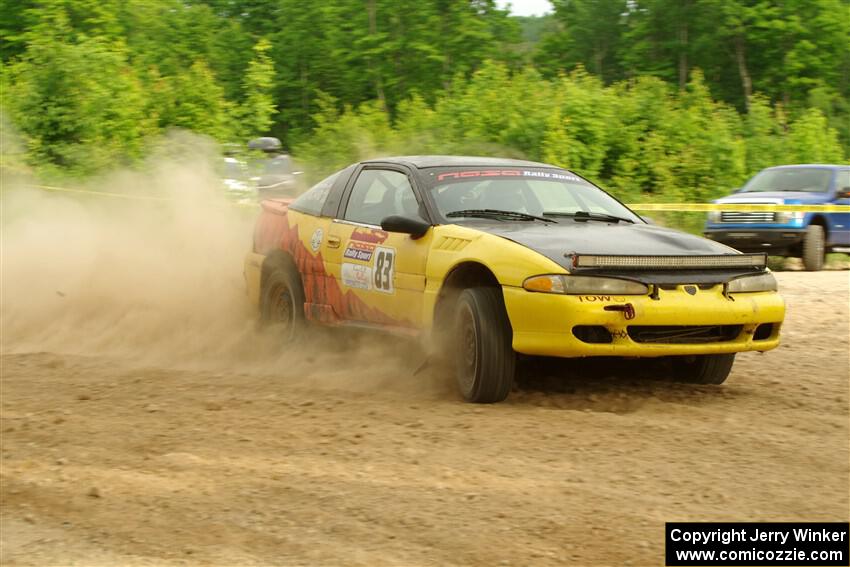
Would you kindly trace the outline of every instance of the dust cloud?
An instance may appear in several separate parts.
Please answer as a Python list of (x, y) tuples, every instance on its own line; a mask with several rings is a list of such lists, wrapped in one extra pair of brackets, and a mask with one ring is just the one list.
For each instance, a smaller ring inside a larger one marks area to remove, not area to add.
[[(323, 387), (366, 389), (410, 380), (421, 357), (412, 343), (399, 345), (385, 337), (315, 333), (295, 350), (283, 348), (274, 334), (259, 328), (247, 300), (242, 270), (243, 257), (250, 248), (256, 207), (237, 207), (228, 202), (214, 170), (215, 154), (203, 141), (185, 135), (170, 141), (138, 171), (120, 171), (88, 184), (86, 190), (114, 193), (125, 197), (93, 196), (46, 191), (19, 183), (3, 188), (2, 249), (2, 298), (0, 302), (3, 353), (43, 352), (112, 357), (119, 362), (164, 367), (275, 375)], [(79, 182), (63, 185), (78, 188)]]

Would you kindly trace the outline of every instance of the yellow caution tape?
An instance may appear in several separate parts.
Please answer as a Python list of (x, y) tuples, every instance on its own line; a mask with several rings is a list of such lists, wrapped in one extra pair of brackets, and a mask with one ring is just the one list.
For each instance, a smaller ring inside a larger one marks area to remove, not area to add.
[(145, 195), (136, 195), (112, 193), (96, 191), (66, 188), (53, 186), (41, 185), (36, 185), (35, 187), (44, 190), (55, 192), (64, 192), (94, 195), (99, 196), (120, 198), (136, 200), (163, 201), (171, 201), (174, 199)]
[(739, 212), (823, 212), (827, 213), (838, 212), (850, 213), (850, 205), (806, 205), (750, 204), (736, 204), (732, 203), (716, 204), (692, 204), (684, 203), (680, 204), (670, 203), (649, 203), (645, 204), (627, 204), (630, 209), (641, 211), (686, 211), (699, 212), (716, 211)]
[[(716, 204), (686, 203), (647, 203), (643, 204), (627, 204), (629, 208), (638, 211), (662, 211), (695, 212), (721, 211), (736, 212), (815, 212), (834, 213), (839, 212), (850, 213), (850, 205), (804, 205), (754, 204), (750, 203), (736, 204), (732, 203)], [(66, 192), (138, 200), (161, 201), (174, 201), (169, 198), (144, 195), (134, 195), (75, 189), (44, 185), (34, 186), (47, 191)], [(245, 203), (233, 203), (234, 206), (251, 207), (256, 205)]]
[[(52, 192), (64, 192), (82, 194), (86, 194), (96, 196), (110, 197), (135, 200), (166, 202), (174, 202), (174, 198), (152, 196), (148, 195), (140, 195), (124, 194), (96, 191), (89, 190), (75, 189), (61, 187), (42, 185), (34, 185), (33, 187)], [(231, 203), (232, 206), (241, 207), (257, 207), (260, 203), (240, 203)]]

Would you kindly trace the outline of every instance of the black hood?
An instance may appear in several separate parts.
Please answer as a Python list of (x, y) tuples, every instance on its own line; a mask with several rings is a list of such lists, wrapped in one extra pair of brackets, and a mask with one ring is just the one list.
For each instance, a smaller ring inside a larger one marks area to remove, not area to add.
[[(571, 255), (576, 254), (628, 255), (700, 255), (737, 254), (736, 250), (705, 238), (650, 224), (612, 223), (593, 221), (575, 221), (571, 219), (558, 219), (558, 223), (491, 221), (472, 220), (462, 223), (466, 226), (502, 237), (527, 247), (547, 257), (569, 271), (573, 271)], [(718, 270), (657, 271), (630, 271), (616, 274), (647, 283), (719, 283), (747, 273), (753, 273), (752, 269), (724, 269)], [(603, 272), (615, 274), (611, 269)]]

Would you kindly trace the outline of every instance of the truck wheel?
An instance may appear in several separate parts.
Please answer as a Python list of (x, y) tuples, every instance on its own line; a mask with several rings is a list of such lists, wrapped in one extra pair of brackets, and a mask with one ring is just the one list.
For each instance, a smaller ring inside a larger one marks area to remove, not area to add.
[(289, 344), (294, 342), (303, 335), (306, 325), (304, 310), (305, 297), (300, 279), (292, 270), (282, 269), (274, 269), (265, 279), (262, 290), (261, 303), (261, 320), (263, 324), (279, 332), (284, 343)]
[(803, 265), (807, 271), (818, 271), (822, 269), (825, 257), (825, 237), (823, 227), (818, 225), (811, 225), (807, 227), (803, 243)]
[(500, 288), (468, 288), (460, 294), (457, 303), (454, 328), (455, 372), (460, 391), (466, 401), (476, 403), (492, 403), (504, 400), (508, 395), (513, 385), (516, 366), (516, 355), (512, 348), (512, 333)]
[(722, 384), (727, 378), (734, 363), (735, 353), (730, 354), (715, 354), (671, 357), (672, 361), (673, 379), (680, 382), (696, 384)]

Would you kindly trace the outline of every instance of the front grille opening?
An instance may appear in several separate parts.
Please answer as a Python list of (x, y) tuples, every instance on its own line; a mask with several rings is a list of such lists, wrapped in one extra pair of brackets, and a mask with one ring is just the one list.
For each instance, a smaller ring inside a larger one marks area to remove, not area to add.
[(743, 223), (747, 224), (762, 223), (772, 223), (776, 222), (776, 213), (767, 211), (763, 212), (759, 211), (747, 212), (723, 211), (720, 216), (721, 218), (721, 222), (728, 223)]
[(694, 344), (732, 341), (739, 336), (743, 327), (742, 325), (718, 325), (696, 326), (658, 326), (645, 325), (641, 326), (628, 326), (627, 331), (633, 341), (640, 343)]
[[(678, 289), (679, 284), (659, 284), (658, 287), (663, 290), (672, 291)], [(709, 290), (715, 287), (717, 284), (712, 283), (708, 284), (684, 284), (687, 285), (695, 285), (701, 290)]]
[(767, 324), (762, 324), (757, 327), (752, 338), (756, 341), (769, 339), (773, 332), (774, 327), (774, 323), (765, 323)]
[(609, 344), (613, 342), (612, 334), (603, 326), (595, 325), (579, 325), (572, 328), (572, 331), (575, 337), (581, 341), (586, 343), (597, 344)]

